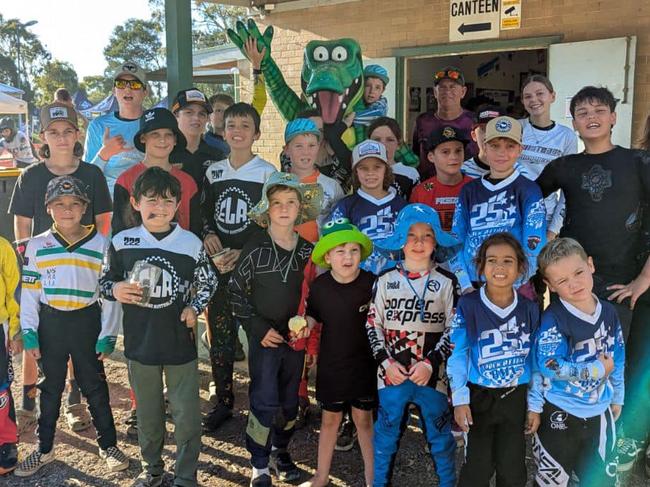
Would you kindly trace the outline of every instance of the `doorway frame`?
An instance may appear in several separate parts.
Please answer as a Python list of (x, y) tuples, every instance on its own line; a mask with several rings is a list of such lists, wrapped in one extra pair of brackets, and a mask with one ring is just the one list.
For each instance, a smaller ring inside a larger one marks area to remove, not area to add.
[[(409, 60), (416, 59), (454, 55), (463, 55), (509, 51), (543, 49), (548, 49), (550, 45), (560, 43), (565, 38), (563, 34), (515, 39), (493, 40), (438, 44), (423, 46), (399, 48), (392, 49), (392, 54), (396, 59), (396, 118), (402, 127), (406, 127), (406, 97), (407, 90), (406, 83), (408, 76), (407, 68)], [(410, 135), (404, 134), (405, 141)]]

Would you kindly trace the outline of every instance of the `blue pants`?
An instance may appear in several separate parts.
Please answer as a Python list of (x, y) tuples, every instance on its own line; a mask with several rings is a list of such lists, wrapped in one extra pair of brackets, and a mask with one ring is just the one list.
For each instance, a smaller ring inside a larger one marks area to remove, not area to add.
[(394, 460), (400, 438), (406, 425), (405, 416), (407, 405), (412, 403), (419, 407), (424, 431), (440, 480), (440, 487), (453, 487), (456, 481), (455, 468), (455, 442), (451, 433), (451, 412), (445, 395), (428, 386), (419, 386), (408, 380), (398, 386), (388, 386), (379, 390), (379, 404), (378, 417), (375, 424), (374, 449), (374, 487), (383, 487), (389, 484)]
[(304, 361), (304, 351), (295, 351), (285, 343), (276, 348), (264, 348), (255, 339), (249, 338), (249, 372), (250, 378), (249, 395), (250, 407), (246, 432), (246, 446), (251, 455), (251, 465), (259, 469), (267, 467), (272, 446), (281, 449), (286, 449), (293, 433), (298, 410), (298, 393)]

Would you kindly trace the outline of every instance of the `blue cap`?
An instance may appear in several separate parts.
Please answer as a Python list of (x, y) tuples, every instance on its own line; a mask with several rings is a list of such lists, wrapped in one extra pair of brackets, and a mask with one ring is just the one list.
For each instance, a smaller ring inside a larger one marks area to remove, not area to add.
[(286, 126), (284, 136), (285, 140), (285, 144), (289, 143), (292, 139), (298, 135), (305, 134), (315, 134), (320, 141), (321, 133), (315, 122), (307, 118), (296, 118), (288, 123)]
[(383, 67), (379, 65), (373, 64), (365, 67), (363, 72), (364, 78), (373, 77), (377, 78), (383, 81), (384, 85), (388, 85), (389, 81), (388, 71)]
[(394, 224), (394, 231), (392, 235), (388, 237), (374, 241), (375, 246), (387, 250), (400, 250), (406, 245), (408, 233), (411, 226), (417, 223), (422, 223), (429, 224), (433, 230), (436, 238), (437, 246), (448, 247), (452, 247), (460, 243), (455, 237), (442, 229), (438, 213), (432, 207), (419, 203), (406, 205), (399, 213)]

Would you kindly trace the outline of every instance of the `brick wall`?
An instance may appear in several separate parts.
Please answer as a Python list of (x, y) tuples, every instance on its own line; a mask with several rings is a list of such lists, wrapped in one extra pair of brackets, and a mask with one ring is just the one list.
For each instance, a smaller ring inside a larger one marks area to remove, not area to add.
[[(275, 32), (272, 45), (274, 58), (283, 72), (288, 83), (298, 93), (300, 89), (299, 78), (304, 47), (309, 40), (348, 37), (358, 39), (365, 56), (372, 57), (391, 56), (394, 48), (423, 46), (448, 43), (449, 15), (449, 1), (411, 0), (405, 3), (392, 0), (362, 0), (358, 2), (271, 14), (263, 20), (257, 19), (261, 31), (267, 25), (273, 25)], [(564, 43), (633, 35), (637, 36), (633, 125), (633, 140), (639, 134), (650, 111), (650, 0), (619, 0), (615, 2), (587, 0), (522, 0), (522, 29), (502, 32), (499, 39), (513, 39), (562, 34)], [(284, 123), (270, 99), (262, 117), (262, 136), (256, 146), (257, 152), (275, 164), (283, 143)], [(250, 101), (246, 94), (251, 82), (242, 75), (242, 100)]]

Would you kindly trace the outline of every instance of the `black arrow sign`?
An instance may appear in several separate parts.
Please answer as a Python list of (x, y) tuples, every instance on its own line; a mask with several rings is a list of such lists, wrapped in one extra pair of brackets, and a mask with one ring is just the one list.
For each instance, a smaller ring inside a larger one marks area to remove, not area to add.
[(458, 30), (463, 36), (465, 32), (474, 32), (487, 31), (491, 30), (491, 22), (471, 24), (467, 25), (463, 23), (458, 27)]

